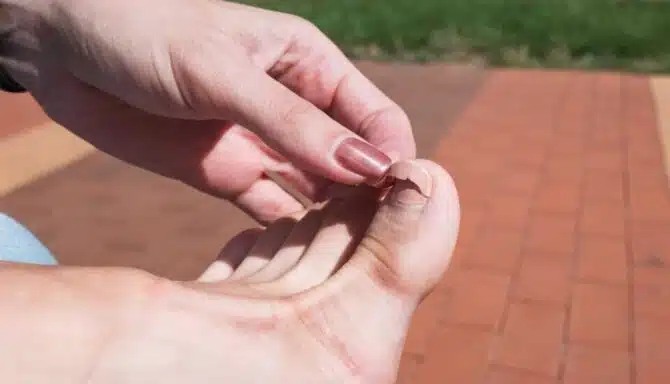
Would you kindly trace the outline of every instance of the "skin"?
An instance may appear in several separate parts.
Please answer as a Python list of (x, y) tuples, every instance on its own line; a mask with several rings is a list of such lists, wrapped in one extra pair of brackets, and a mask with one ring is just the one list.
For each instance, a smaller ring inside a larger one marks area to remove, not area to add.
[[(399, 181), (380, 204), (378, 190), (362, 187), (346, 199), (336, 199), (269, 226), (266, 230), (246, 232), (232, 240), (198, 282), (172, 282), (134, 270), (108, 269), (14, 267), (0, 268), (0, 338), (0, 370), (8, 382), (35, 383), (266, 383), (392, 383), (396, 379), (400, 355), (410, 320), (418, 304), (439, 280), (448, 265), (458, 232), (459, 210), (455, 187), (446, 172), (433, 162), (417, 161), (432, 177), (432, 197), (424, 197), (412, 182)], [(236, 273), (250, 260), (255, 260), (245, 273)], [(289, 222), (289, 230), (272, 230)]]
[[(381, 204), (378, 190), (363, 186), (330, 201), (333, 186), (367, 183), (368, 177), (342, 167), (333, 154), (343, 138), (357, 136), (396, 160), (413, 158), (416, 153), (410, 125), (403, 111), (377, 89), (312, 24), (292, 16), (215, 0), (4, 0), (0, 5), (16, 23), (2, 44), (0, 62), (28, 89), (50, 117), (100, 149), (121, 159), (228, 200), (269, 226), (244, 232), (230, 242), (199, 281), (176, 282), (127, 268), (40, 267), (0, 263), (0, 368), (4, 381), (26, 383), (270, 383), (388, 383), (395, 379), (402, 344), (414, 309), (446, 270), (458, 229), (458, 202), (452, 181), (442, 168), (430, 162), (417, 162), (431, 177), (431, 197), (423, 196), (410, 181), (401, 181)], [(308, 209), (265, 175), (276, 172), (312, 201), (326, 201)]]

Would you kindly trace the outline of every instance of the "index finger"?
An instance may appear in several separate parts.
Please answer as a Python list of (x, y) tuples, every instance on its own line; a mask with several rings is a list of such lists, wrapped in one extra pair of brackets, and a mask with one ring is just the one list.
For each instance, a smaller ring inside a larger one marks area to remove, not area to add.
[(292, 54), (281, 59), (281, 68), (291, 68), (292, 71), (270, 70), (271, 74), (304, 98), (327, 112), (329, 116), (385, 153), (395, 161), (414, 158), (416, 154), (416, 146), (410, 121), (404, 110), (369, 80), (324, 33), (311, 23), (300, 23), (300, 28), (294, 36), (295, 41), (292, 45)]
[(320, 48), (328, 61), (327, 69), (333, 72), (320, 74), (322, 78), (330, 78), (335, 85), (328, 110), (330, 116), (368, 141), (387, 154), (395, 161), (416, 158), (416, 146), (412, 128), (409, 118), (402, 108), (382, 91), (356, 67), (332, 41), (317, 29), (315, 33), (308, 35), (307, 39), (313, 40), (307, 45)]
[[(378, 88), (352, 64), (347, 74), (341, 79), (334, 96), (330, 110), (331, 116), (345, 126), (349, 128), (384, 152), (395, 161), (413, 159), (416, 155), (416, 146), (411, 124), (407, 115), (399, 105), (393, 101)], [(347, 60), (344, 56), (342, 59)]]

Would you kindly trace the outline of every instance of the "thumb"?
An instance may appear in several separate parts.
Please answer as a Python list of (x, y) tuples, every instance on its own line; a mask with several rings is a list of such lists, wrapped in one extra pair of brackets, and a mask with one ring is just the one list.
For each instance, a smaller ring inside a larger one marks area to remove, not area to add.
[[(268, 145), (283, 155), (296, 166), (310, 172), (336, 182), (347, 184), (357, 184), (365, 182), (373, 184), (382, 176), (391, 164), (391, 158), (354, 133), (331, 118), (324, 112), (277, 81), (255, 65), (239, 63), (226, 66), (226, 70), (213, 76), (207, 76), (206, 71), (194, 72), (193, 76), (199, 77), (197, 83), (207, 88), (197, 93), (207, 99), (207, 114), (219, 119), (234, 120), (255, 133)], [(196, 101), (192, 105), (203, 105)]]
[(359, 259), (351, 266), (362, 266), (368, 271), (367, 275), (378, 285), (394, 294), (419, 298), (427, 294), (441, 278), (449, 263), (455, 245), (459, 227), (460, 213), (457, 193), (452, 180), (442, 167), (429, 161), (417, 160), (397, 163), (390, 170), (391, 175), (398, 167), (402, 167), (399, 178), (384, 200), (354, 255), (354, 260)]

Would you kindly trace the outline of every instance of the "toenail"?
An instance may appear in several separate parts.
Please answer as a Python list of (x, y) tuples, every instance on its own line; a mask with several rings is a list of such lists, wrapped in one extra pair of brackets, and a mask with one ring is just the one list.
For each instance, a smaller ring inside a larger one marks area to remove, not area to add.
[(432, 193), (432, 177), (424, 168), (410, 161), (402, 161), (392, 165), (380, 184), (383, 186), (390, 183), (393, 179), (398, 180), (405, 180), (413, 183), (424, 197), (429, 198)]

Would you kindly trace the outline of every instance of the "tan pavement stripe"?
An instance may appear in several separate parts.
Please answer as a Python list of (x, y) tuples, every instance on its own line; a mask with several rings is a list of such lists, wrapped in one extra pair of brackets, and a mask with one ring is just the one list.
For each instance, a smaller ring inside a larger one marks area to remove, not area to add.
[(662, 77), (655, 77), (651, 79), (652, 87), (656, 104), (656, 110), (659, 124), (658, 124), (660, 132), (659, 132), (662, 145), (663, 145), (666, 174), (670, 175), (670, 77), (664, 76)]
[(82, 158), (95, 151), (93, 147), (60, 126), (50, 122), (27, 131), (11, 136), (4, 140), (0, 141), (0, 196), (4, 196), (19, 188), (28, 184), (50, 173), (58, 170)]

